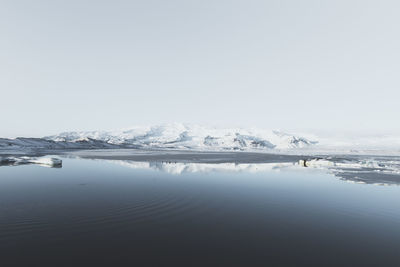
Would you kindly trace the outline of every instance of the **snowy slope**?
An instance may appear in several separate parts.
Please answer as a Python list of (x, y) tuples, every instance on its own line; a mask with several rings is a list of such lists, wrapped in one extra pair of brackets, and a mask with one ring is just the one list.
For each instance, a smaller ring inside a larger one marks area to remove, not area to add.
[(58, 135), (50, 136), (43, 138), (50, 142), (66, 144), (76, 144), (80, 142), (96, 141), (103, 146), (108, 145), (122, 147), (149, 148), (186, 149), (205, 150), (282, 150), (307, 147), (317, 143), (305, 138), (284, 133), (277, 131), (253, 129), (247, 129), (235, 128), (225, 129), (206, 127), (195, 125), (176, 124), (168, 124), (144, 127), (133, 127), (125, 130), (109, 131), (73, 132), (65, 132)]

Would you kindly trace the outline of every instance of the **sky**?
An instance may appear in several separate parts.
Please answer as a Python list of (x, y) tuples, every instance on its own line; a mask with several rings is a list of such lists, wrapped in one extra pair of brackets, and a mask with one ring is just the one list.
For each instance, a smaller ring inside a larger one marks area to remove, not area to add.
[(2, 0), (0, 6), (0, 137), (30, 136), (35, 137), (75, 130), (107, 130), (139, 125), (179, 122), (226, 127), (252, 127), (293, 131), (360, 132), (400, 132), (400, 50), (399, 17), (400, 1), (362, 1), (344, 0), (327, 1), (207, 0), (199, 1), (181, 0), (112, 1)]

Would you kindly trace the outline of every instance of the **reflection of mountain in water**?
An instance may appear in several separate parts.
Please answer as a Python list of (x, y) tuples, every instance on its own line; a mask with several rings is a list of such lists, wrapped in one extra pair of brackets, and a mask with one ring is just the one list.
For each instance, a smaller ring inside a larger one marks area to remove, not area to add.
[(211, 172), (253, 172), (273, 171), (288, 170), (299, 171), (305, 169), (301, 167), (306, 167), (316, 169), (321, 169), (338, 177), (343, 180), (358, 183), (382, 185), (400, 185), (400, 159), (396, 157), (367, 158), (357, 157), (348, 157), (346, 158), (332, 157), (321, 158), (308, 160), (302, 160), (298, 162), (264, 163), (245, 164), (227, 163), (188, 163), (163, 161), (157, 162), (143, 162), (123, 160), (111, 161), (121, 165), (137, 169), (151, 169), (166, 172), (171, 174), (194, 173), (200, 172), (204, 173)]
[(192, 173), (196, 173), (200, 172), (204, 173), (211, 172), (254, 172), (266, 171), (275, 170), (280, 170), (284, 168), (288, 168), (296, 166), (294, 162), (276, 163), (269, 163), (247, 164), (225, 163), (218, 163), (214, 164), (210, 163), (193, 163), (171, 162), (147, 162), (125, 161), (112, 161), (124, 166), (137, 169), (152, 169), (172, 174)]

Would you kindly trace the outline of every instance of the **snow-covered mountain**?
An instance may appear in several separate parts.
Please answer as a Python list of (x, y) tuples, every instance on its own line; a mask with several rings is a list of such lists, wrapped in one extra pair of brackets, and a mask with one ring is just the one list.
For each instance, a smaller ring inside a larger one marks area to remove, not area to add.
[(108, 131), (94, 131), (66, 132), (41, 138), (18, 138), (12, 139), (0, 138), (0, 153), (5, 154), (14, 154), (19, 151), (23, 154), (28, 151), (63, 149), (104, 149), (111, 148), (168, 149), (202, 151), (258, 151), (278, 153), (278, 152), (303, 155), (342, 154), (383, 155), (400, 155), (400, 135), (370, 135), (366, 134), (360, 135), (321, 134), (317, 135), (308, 133), (302, 136), (271, 130), (235, 128), (219, 128), (175, 123), (152, 126), (134, 127), (120, 130)]
[(108, 146), (143, 148), (186, 149), (203, 150), (282, 150), (307, 147), (316, 143), (303, 137), (288, 134), (278, 131), (254, 129), (231, 128), (225, 129), (182, 124), (174, 123), (176, 124), (170, 124), (142, 127), (133, 127), (128, 129), (112, 131), (69, 132), (65, 132), (60, 134), (46, 137), (43, 139), (63, 144), (68, 143), (74, 144), (81, 143), (87, 145), (88, 143), (99, 142), (101, 146)]
[(144, 127), (134, 127), (122, 130), (110, 131), (70, 132), (66, 132), (56, 135), (39, 138), (20, 138), (10, 139), (0, 138), (0, 150), (33, 149), (43, 149), (47, 150), (56, 149), (91, 149), (114, 148), (133, 148), (156, 149), (177, 149), (210, 151), (255, 150), (269, 151), (284, 150), (309, 147), (317, 142), (302, 137), (289, 134), (278, 131), (251, 129), (232, 128), (226, 129), (180, 124), (168, 124)]

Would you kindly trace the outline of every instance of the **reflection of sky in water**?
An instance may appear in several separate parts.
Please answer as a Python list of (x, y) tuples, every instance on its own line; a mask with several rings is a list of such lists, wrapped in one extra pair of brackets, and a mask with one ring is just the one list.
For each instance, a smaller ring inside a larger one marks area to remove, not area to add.
[[(174, 248), (181, 255), (186, 253), (190, 254), (182, 244), (189, 244), (208, 240), (201, 252), (211, 255), (220, 248), (229, 247), (231, 255), (240, 255), (241, 259), (261, 260), (270, 251), (272, 259), (291, 251), (291, 258), (295, 259), (312, 251), (314, 256), (323, 258), (333, 253), (336, 257), (330, 262), (341, 262), (350, 250), (353, 255), (365, 255), (366, 262), (372, 262), (368, 255), (373, 255), (374, 259), (395, 259), (398, 254), (390, 252), (400, 243), (400, 232), (398, 228), (400, 221), (400, 187), (383, 187), (344, 183), (328, 174), (322, 169), (306, 168), (289, 164), (175, 164), (123, 162), (133, 168), (127, 168), (114, 164), (120, 161), (65, 159), (61, 169), (44, 168), (34, 165), (0, 168), (0, 220), (2, 224), (0, 231), (0, 248), (7, 249), (7, 240), (18, 241), (19, 246), (28, 246), (36, 256), (42, 250), (52, 256), (57, 247), (44, 244), (33, 246), (33, 242), (43, 242), (57, 238), (71, 242), (70, 251), (75, 247), (85, 251), (89, 248), (105, 255), (112, 255), (117, 249), (121, 254), (126, 247), (138, 251), (147, 250), (156, 255), (163, 255), (166, 247)], [(149, 240), (149, 244), (137, 242), (131, 240)], [(259, 256), (253, 248), (262, 248)], [(248, 243), (253, 246), (247, 251)]]

